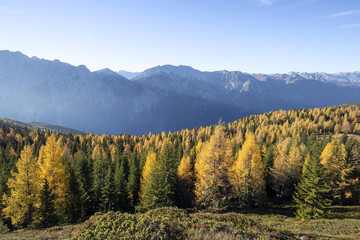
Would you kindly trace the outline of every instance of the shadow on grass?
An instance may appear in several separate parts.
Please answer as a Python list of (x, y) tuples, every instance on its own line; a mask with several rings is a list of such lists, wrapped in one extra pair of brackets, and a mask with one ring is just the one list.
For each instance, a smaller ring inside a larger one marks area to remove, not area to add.
[(333, 206), (328, 209), (329, 211), (327, 218), (332, 219), (360, 219), (360, 206)]
[(295, 217), (296, 206), (292, 205), (287, 205), (281, 204), (283, 205), (268, 205), (254, 208), (242, 209), (231, 209), (231, 211), (244, 214), (268, 215), (277, 215), (287, 217)]

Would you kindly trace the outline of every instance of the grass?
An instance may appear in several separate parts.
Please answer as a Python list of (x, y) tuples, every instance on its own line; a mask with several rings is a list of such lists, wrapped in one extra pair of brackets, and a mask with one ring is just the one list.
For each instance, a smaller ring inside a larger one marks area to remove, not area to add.
[(294, 214), (295, 206), (287, 205), (288, 206), (269, 207), (265, 210), (263, 209), (259, 209), (242, 211), (242, 214), (251, 219), (258, 222), (263, 226), (279, 231), (287, 232), (296, 236), (309, 236), (315, 239), (360, 239), (360, 206), (354, 206), (349, 207), (345, 206), (335, 206), (330, 208), (326, 218), (315, 220), (301, 221), (295, 218)]
[[(326, 218), (316, 220), (302, 221), (296, 219), (293, 213), (295, 209), (293, 205), (274, 205), (261, 208), (244, 210), (234, 213), (217, 214), (202, 212), (187, 214), (185, 211), (168, 209), (154, 210), (141, 216), (137, 215), (137, 220), (148, 226), (147, 232), (143, 232), (144, 236), (148, 236), (155, 232), (159, 236), (162, 234), (178, 234), (178, 230), (189, 239), (219, 239), (223, 240), (238, 239), (360, 239), (360, 206), (334, 206), (330, 208)], [(88, 234), (96, 231), (100, 232), (118, 225), (126, 228), (130, 227), (129, 233), (132, 234), (131, 231), (144, 231), (142, 227), (131, 221), (136, 216), (129, 214), (126, 216), (113, 213), (108, 215), (100, 214), (97, 215), (98, 223), (91, 222), (79, 225), (73, 225), (59, 226), (46, 229), (17, 231), (4, 234), (0, 234), (0, 240), (17, 239), (66, 239), (76, 235), (80, 232)], [(113, 224), (103, 224), (108, 222), (108, 218), (112, 218)], [(165, 232), (169, 230), (170, 228), (171, 232)]]
[(24, 230), (20, 230), (9, 232), (4, 234), (0, 234), (0, 240), (50, 240), (65, 239), (70, 237), (75, 228), (76, 228), (80, 225), (66, 225), (62, 226), (57, 226), (49, 228), (44, 229)]

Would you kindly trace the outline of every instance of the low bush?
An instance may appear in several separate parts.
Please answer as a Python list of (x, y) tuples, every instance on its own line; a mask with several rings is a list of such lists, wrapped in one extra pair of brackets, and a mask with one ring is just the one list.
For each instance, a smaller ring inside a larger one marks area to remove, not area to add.
[(140, 214), (132, 214), (117, 212), (109, 212), (104, 214), (98, 213), (80, 226), (72, 235), (72, 239), (90, 239), (150, 239), (220, 239), (224, 240), (231, 239), (281, 239), (279, 233), (272, 233), (269, 229), (264, 229), (257, 225), (255, 221), (247, 219), (243, 215), (230, 213), (225, 214), (198, 213), (189, 215), (186, 211), (175, 208), (160, 208)]

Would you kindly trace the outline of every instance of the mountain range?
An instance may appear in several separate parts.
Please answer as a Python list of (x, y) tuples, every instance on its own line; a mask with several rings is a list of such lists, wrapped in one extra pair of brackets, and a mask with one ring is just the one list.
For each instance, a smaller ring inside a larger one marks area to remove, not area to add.
[(214, 124), (221, 118), (225, 121), (232, 121), (247, 115), (256, 114), (279, 109), (312, 108), (355, 102), (360, 102), (360, 72), (326, 74), (328, 73), (301, 73), (293, 72), (286, 74), (251, 74), (238, 71), (225, 71), (203, 72), (187, 66), (177, 66), (167, 65), (154, 67), (140, 73), (134, 73), (123, 71), (115, 72), (109, 69), (92, 72), (83, 65), (75, 66), (56, 60), (52, 61), (26, 56), (21, 52), (0, 51), (0, 117), (9, 118), (29, 122), (45, 122), (51, 124), (61, 125), (87, 132), (117, 134), (121, 133), (144, 134), (151, 132), (172, 131), (206, 125)]

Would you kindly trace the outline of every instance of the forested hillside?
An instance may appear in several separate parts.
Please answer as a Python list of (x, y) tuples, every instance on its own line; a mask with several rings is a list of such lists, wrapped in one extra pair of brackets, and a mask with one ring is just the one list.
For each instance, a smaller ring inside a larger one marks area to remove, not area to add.
[(11, 228), (34, 227), (44, 227), (66, 222), (81, 222), (97, 212), (118, 211), (141, 211), (166, 206), (203, 209), (217, 212), (240, 208), (252, 208), (271, 202), (291, 201), (294, 199), (298, 206), (296, 215), (301, 219), (322, 217), (327, 206), (332, 204), (343, 205), (359, 205), (360, 185), (358, 178), (360, 174), (360, 143), (357, 139), (360, 134), (360, 107), (355, 105), (343, 107), (334, 107), (271, 112), (260, 115), (252, 115), (231, 123), (184, 130), (172, 133), (152, 134), (139, 136), (123, 135), (118, 136), (62, 133), (4, 126), (0, 130), (0, 170), (1, 222)]

